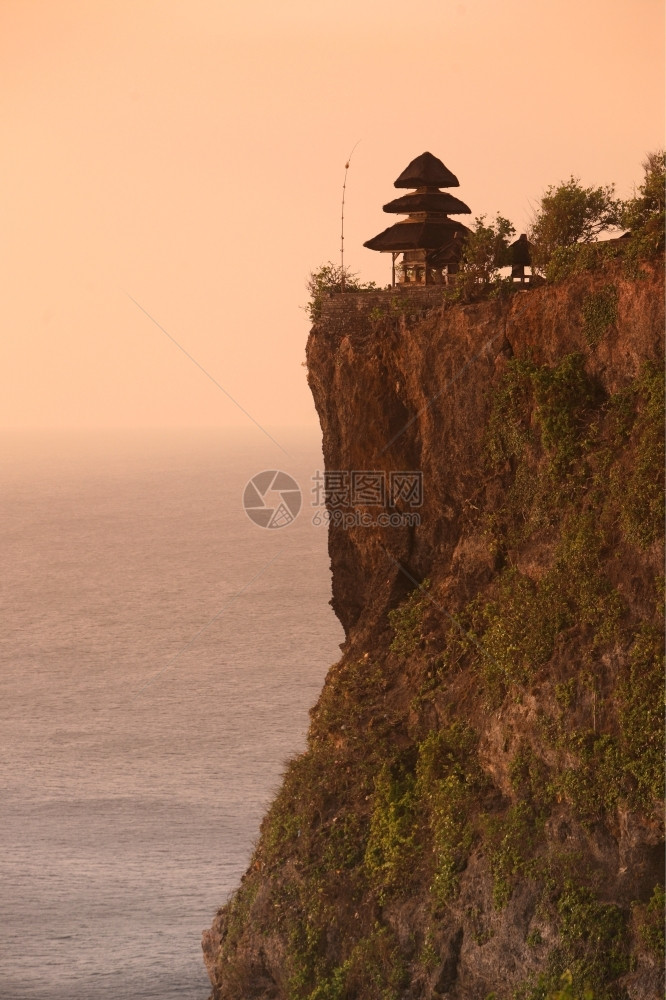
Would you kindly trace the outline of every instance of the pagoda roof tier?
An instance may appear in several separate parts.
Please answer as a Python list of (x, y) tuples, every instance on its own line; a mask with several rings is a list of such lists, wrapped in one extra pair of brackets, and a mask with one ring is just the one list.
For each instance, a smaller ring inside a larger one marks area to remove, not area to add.
[(439, 159), (429, 152), (425, 152), (418, 157), (411, 161), (394, 183), (395, 188), (410, 188), (433, 187), (438, 188), (459, 187), (459, 180)]
[(464, 203), (447, 192), (428, 190), (424, 191), (416, 191), (399, 197), (383, 206), (383, 211), (389, 213), (412, 214), (416, 212), (434, 212), (448, 214), (471, 214), (470, 208)]
[(457, 238), (470, 232), (468, 228), (455, 220), (437, 221), (416, 221), (406, 220), (395, 224), (363, 244), (367, 248), (382, 252), (400, 252), (421, 249), (425, 250), (440, 249), (454, 238), (456, 233), (461, 234)]

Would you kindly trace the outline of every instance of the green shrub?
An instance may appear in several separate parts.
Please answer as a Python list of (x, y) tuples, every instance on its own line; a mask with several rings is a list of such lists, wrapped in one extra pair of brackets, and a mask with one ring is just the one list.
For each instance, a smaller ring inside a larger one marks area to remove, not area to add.
[(567, 879), (557, 899), (556, 908), (559, 931), (559, 943), (550, 952), (545, 970), (536, 978), (514, 991), (514, 997), (523, 1000), (626, 1000), (626, 993), (617, 981), (630, 967), (625, 916), (619, 908), (611, 904), (600, 904), (592, 891)]
[(430, 732), (418, 747), (415, 790), (419, 813), (426, 822), (432, 846), (432, 877), (430, 889), (433, 901), (441, 906), (454, 897), (458, 888), (460, 872), (464, 869), (473, 840), (472, 813), (478, 796), (487, 782), (477, 759), (478, 735), (465, 723), (455, 723), (441, 730)]
[(625, 915), (616, 905), (598, 903), (593, 892), (568, 880), (557, 902), (557, 908), (560, 924), (560, 935), (565, 950), (573, 960), (569, 967), (580, 985), (584, 984), (596, 990), (606, 988), (629, 968)]
[(583, 303), (582, 310), (585, 337), (590, 346), (596, 346), (608, 329), (612, 327), (617, 321), (617, 310), (618, 296), (617, 287), (612, 284), (607, 284), (597, 292), (592, 293), (586, 297)]
[(530, 871), (529, 863), (532, 858), (542, 826), (530, 805), (525, 802), (519, 802), (510, 808), (504, 817), (492, 817), (487, 820), (488, 845), (490, 866), (493, 878), (493, 903), (499, 911), (509, 902), (515, 886), (519, 880), (529, 875)]
[(534, 264), (538, 269), (543, 270), (558, 250), (592, 243), (602, 231), (619, 227), (622, 205), (614, 196), (614, 184), (595, 188), (582, 186), (579, 179), (572, 176), (557, 186), (551, 185), (542, 197), (530, 231), (530, 239), (533, 244), (532, 256)]
[(511, 282), (504, 282), (499, 276), (499, 269), (509, 263), (509, 241), (516, 231), (510, 221), (497, 214), (495, 221), (486, 224), (486, 216), (475, 217), (474, 226), (465, 239), (460, 267), (454, 284), (447, 290), (449, 299), (455, 301), (468, 302), (489, 291), (495, 296), (511, 288)]
[(553, 799), (553, 793), (550, 771), (542, 758), (538, 756), (529, 744), (524, 739), (520, 744), (516, 753), (509, 764), (509, 775), (512, 787), (520, 800), (524, 801), (529, 805), (539, 814), (548, 811)]
[(664, 372), (653, 363), (647, 362), (631, 387), (634, 403), (635, 418), (630, 437), (633, 455), (631, 463), (617, 463), (611, 473), (610, 484), (612, 496), (619, 506), (621, 523), (626, 540), (644, 549), (662, 535), (664, 516), (664, 491), (663, 486), (664, 464)]
[(311, 322), (314, 323), (320, 318), (324, 300), (331, 295), (346, 292), (371, 291), (376, 288), (375, 282), (359, 282), (356, 274), (341, 266), (336, 265), (329, 261), (317, 270), (310, 273), (306, 286), (309, 294), (309, 300), (305, 307), (306, 311)]
[(657, 884), (654, 888), (653, 892), (645, 912), (645, 917), (640, 927), (640, 934), (647, 948), (662, 965), (665, 957), (665, 933), (664, 928), (666, 896), (663, 885)]
[(660, 627), (644, 623), (637, 632), (629, 657), (629, 670), (619, 688), (619, 716), (623, 771), (630, 781), (628, 796), (634, 805), (649, 810), (664, 794), (664, 750), (663, 743), (664, 689), (663, 634)]
[(389, 622), (394, 631), (394, 637), (390, 646), (391, 650), (404, 656), (408, 656), (416, 650), (423, 640), (422, 629), (423, 616), (429, 599), (424, 595), (430, 585), (430, 581), (426, 579), (408, 597), (399, 607), (390, 611), (388, 615)]
[(550, 465), (552, 472), (559, 476), (565, 473), (574, 459), (579, 455), (584, 443), (589, 416), (600, 399), (599, 389), (585, 372), (585, 358), (580, 354), (573, 353), (564, 357), (558, 365), (552, 368), (546, 366), (534, 367), (530, 376), (534, 389), (536, 408), (535, 415), (540, 428), (543, 448), (550, 455)]
[(608, 734), (599, 735), (590, 732), (586, 734), (573, 733), (568, 742), (569, 751), (577, 751), (577, 764), (563, 770), (557, 782), (558, 788), (571, 803), (578, 818), (586, 825), (601, 818), (615, 808), (624, 791), (622, 753), (615, 740)]
[(409, 888), (409, 875), (413, 872), (414, 862), (419, 849), (415, 825), (415, 810), (414, 777), (399, 767), (395, 774), (390, 765), (385, 764), (376, 777), (372, 805), (369, 834), (364, 859), (364, 866), (369, 883), (382, 902), (402, 887), (406, 892)]
[(377, 925), (373, 933), (357, 942), (346, 960), (308, 994), (307, 1000), (346, 1000), (350, 997), (361, 997), (365, 1000), (400, 1000), (408, 983), (408, 974), (397, 942), (388, 928)]
[(573, 245), (559, 247), (554, 250), (545, 268), (545, 277), (548, 282), (555, 284), (574, 276), (602, 269), (618, 256), (618, 245), (610, 241), (594, 243), (577, 243)]
[(635, 265), (638, 261), (651, 258), (663, 252), (664, 247), (665, 187), (665, 175), (666, 159), (663, 149), (649, 153), (643, 164), (644, 179), (638, 190), (637, 196), (627, 201), (623, 207), (622, 224), (632, 232), (625, 249), (625, 256), (628, 263)]
[[(515, 466), (515, 478), (507, 498), (510, 505), (519, 507), (515, 514), (525, 520), (538, 499), (552, 509), (573, 462), (581, 456), (587, 443), (590, 423), (602, 400), (598, 387), (585, 371), (585, 358), (579, 352), (565, 356), (555, 367), (537, 365), (525, 360), (510, 360), (500, 384), (494, 394), (485, 437), (485, 456), (490, 468), (499, 471), (507, 462)], [(535, 471), (540, 447), (547, 458), (546, 468)]]
[(573, 978), (570, 971), (566, 970), (560, 978), (559, 988), (548, 992), (546, 1000), (594, 1000), (594, 992), (589, 988), (583, 988), (582, 992), (574, 990)]

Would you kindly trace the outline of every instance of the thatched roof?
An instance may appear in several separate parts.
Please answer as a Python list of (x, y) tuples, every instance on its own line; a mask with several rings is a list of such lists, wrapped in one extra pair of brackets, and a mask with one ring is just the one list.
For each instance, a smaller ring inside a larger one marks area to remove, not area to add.
[(526, 234), (521, 234), (518, 240), (514, 241), (509, 247), (509, 259), (512, 265), (531, 265), (531, 252), (534, 246), (528, 240)]
[(446, 192), (439, 191), (429, 192), (422, 192), (416, 191), (399, 197), (382, 207), (384, 212), (391, 213), (409, 214), (417, 212), (433, 212), (449, 214), (471, 214), (471, 210), (465, 203)]
[(460, 262), (465, 241), (461, 232), (456, 231), (450, 239), (438, 249), (431, 252), (428, 256), (429, 266), (436, 268), (454, 262)]
[(395, 188), (414, 188), (427, 187), (444, 188), (460, 186), (456, 176), (439, 159), (428, 152), (425, 152), (418, 157), (411, 161), (394, 183)]
[(395, 224), (363, 244), (367, 248), (382, 252), (398, 252), (421, 249), (425, 250), (438, 249), (449, 243), (458, 232), (458, 239), (469, 233), (469, 229), (455, 220), (437, 221), (411, 221), (407, 220)]

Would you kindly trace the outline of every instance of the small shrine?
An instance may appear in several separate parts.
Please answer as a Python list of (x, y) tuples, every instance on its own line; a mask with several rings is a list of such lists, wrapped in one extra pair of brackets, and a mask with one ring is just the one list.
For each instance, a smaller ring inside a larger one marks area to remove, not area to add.
[(514, 241), (508, 248), (511, 267), (511, 278), (513, 283), (518, 283), (522, 285), (533, 283), (533, 274), (525, 274), (525, 267), (529, 266), (531, 270), (533, 245), (529, 242), (526, 234), (521, 234), (518, 240)]
[(458, 178), (436, 157), (428, 152), (424, 152), (407, 166), (394, 183), (395, 188), (414, 189), (383, 206), (383, 212), (408, 215), (365, 243), (367, 248), (392, 255), (392, 285), (396, 286), (396, 261), (402, 252), (402, 259), (397, 268), (399, 285), (421, 285), (446, 284), (457, 271), (465, 238), (470, 230), (460, 222), (450, 219), (450, 215), (471, 214), (471, 210), (466, 204), (441, 188), (459, 187)]

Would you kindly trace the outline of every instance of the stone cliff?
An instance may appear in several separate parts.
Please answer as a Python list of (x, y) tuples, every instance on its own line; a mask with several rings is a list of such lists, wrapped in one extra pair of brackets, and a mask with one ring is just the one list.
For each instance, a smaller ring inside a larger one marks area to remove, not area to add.
[(564, 988), (567, 996), (645, 1000), (663, 996), (662, 647), (662, 350), (664, 303), (661, 268), (651, 265), (629, 278), (619, 263), (548, 286), (466, 306), (446, 304), (440, 289), (341, 294), (325, 300), (307, 347), (308, 376), (321, 422), (326, 469), (337, 472), (422, 473), (422, 504), (401, 493), (393, 504), (393, 524), (378, 525), (376, 497), (355, 505), (369, 523), (333, 519), (329, 531), (334, 608), (347, 633), (342, 658), (331, 668), (312, 716), (307, 751), (290, 762), (241, 887), (204, 934), (204, 955), (216, 1000), (276, 1000), (545, 998)]

